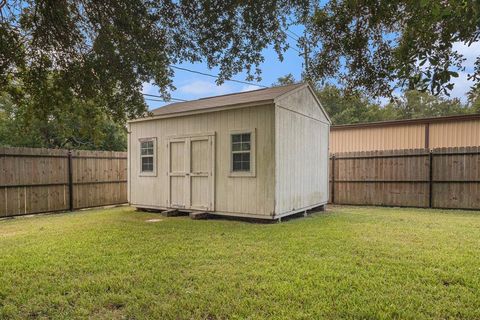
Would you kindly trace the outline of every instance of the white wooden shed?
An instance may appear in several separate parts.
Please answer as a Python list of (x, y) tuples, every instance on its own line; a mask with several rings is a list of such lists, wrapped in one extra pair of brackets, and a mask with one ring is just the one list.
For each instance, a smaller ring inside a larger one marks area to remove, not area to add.
[(328, 199), (329, 118), (310, 86), (306, 84), (290, 85), (212, 97), (192, 101), (175, 103), (153, 110), (153, 116), (129, 121), (128, 160), (128, 197), (131, 205), (140, 208), (165, 210), (174, 209), (190, 212), (209, 212), (213, 214), (266, 219), (275, 219), (325, 205)]

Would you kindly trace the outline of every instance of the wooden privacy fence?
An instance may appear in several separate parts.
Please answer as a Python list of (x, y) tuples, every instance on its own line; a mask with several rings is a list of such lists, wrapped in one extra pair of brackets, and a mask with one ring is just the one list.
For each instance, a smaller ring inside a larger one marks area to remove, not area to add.
[(480, 147), (461, 148), (421, 149), (366, 152), (341, 153), (330, 156), (330, 203), (341, 204), (374, 205), (437, 208), (480, 209)]
[(72, 151), (57, 149), (10, 148), (0, 148), (0, 217), (38, 213), (71, 210), (91, 207), (127, 203), (127, 156), (125, 152), (94, 151)]

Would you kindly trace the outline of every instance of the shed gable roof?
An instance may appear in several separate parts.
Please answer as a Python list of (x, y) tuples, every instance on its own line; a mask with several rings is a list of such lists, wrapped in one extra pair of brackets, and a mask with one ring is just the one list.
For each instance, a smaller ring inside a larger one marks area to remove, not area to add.
[(262, 89), (218, 96), (209, 97), (185, 102), (177, 102), (152, 110), (153, 116), (160, 116), (186, 112), (197, 111), (221, 107), (236, 106), (246, 104), (258, 103), (260, 104), (273, 103), (276, 98), (288, 92), (305, 85), (300, 83), (301, 84), (295, 84)]

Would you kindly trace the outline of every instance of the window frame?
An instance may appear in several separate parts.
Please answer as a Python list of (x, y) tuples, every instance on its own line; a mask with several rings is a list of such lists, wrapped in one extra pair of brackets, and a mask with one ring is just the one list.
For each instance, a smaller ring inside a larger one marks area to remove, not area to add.
[[(230, 161), (229, 168), (229, 177), (256, 177), (256, 129), (251, 129), (249, 130), (230, 130), (229, 135), (229, 147), (228, 151), (230, 155), (229, 157)], [(234, 155), (233, 147), (232, 136), (240, 134), (250, 134), (250, 171), (233, 171), (233, 153)]]
[[(155, 137), (150, 137), (148, 138), (140, 138), (139, 141), (139, 176), (157, 176), (157, 138)], [(143, 171), (142, 164), (142, 159), (147, 157), (152, 157), (153, 159), (153, 170), (151, 171)], [(142, 143), (146, 142), (150, 142), (151, 140), (153, 143), (153, 155), (142, 155)]]

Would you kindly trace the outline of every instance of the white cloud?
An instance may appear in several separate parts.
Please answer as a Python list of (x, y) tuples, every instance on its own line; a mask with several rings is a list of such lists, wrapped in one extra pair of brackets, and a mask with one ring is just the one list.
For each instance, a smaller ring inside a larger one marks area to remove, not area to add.
[(194, 95), (203, 96), (220, 95), (230, 93), (234, 91), (232, 87), (227, 84), (223, 84), (218, 86), (214, 83), (206, 81), (200, 80), (195, 80), (179, 87), (178, 91), (185, 94), (190, 94)]
[(467, 93), (469, 92), (471, 87), (474, 83), (473, 81), (469, 80), (468, 79), (468, 72), (459, 72), (459, 77), (457, 78), (452, 78), (451, 82), (454, 83), (454, 87), (450, 93), (450, 97), (453, 98), (458, 98), (465, 102), (467, 101)]
[(254, 85), (245, 85), (241, 90), (241, 92), (245, 92), (255, 90), (261, 89), (261, 87)]
[(469, 47), (468, 45), (461, 42), (457, 42), (453, 44), (453, 50), (458, 52), (462, 54), (466, 60), (465, 65), (469, 68), (473, 68), (474, 63), (476, 59), (480, 54), (480, 42), (478, 42), (472, 43)]
[[(458, 71), (459, 76), (456, 78), (451, 77), (450, 82), (454, 84), (454, 88), (450, 92), (450, 98), (458, 98), (465, 102), (466, 102), (468, 98), (467, 95), (470, 89), (474, 82), (468, 79), (468, 75), (473, 72), (476, 59), (480, 54), (480, 42), (472, 43), (469, 47), (467, 44), (460, 42), (455, 42), (452, 47), (452, 50), (462, 54), (465, 59), (463, 66), (465, 67), (465, 71)], [(424, 67), (429, 65), (428, 60)]]
[[(450, 92), (450, 98), (458, 98), (464, 102), (466, 102), (468, 98), (467, 95), (470, 89), (474, 82), (468, 79), (468, 75), (474, 71), (474, 65), (477, 58), (480, 54), (480, 42), (473, 43), (469, 46), (462, 42), (455, 42), (452, 47), (452, 50), (462, 54), (465, 59), (462, 65), (465, 67), (465, 71), (458, 71), (459, 76), (456, 78), (451, 77), (450, 82), (454, 84), (454, 88)], [(428, 60), (424, 66), (424, 68), (429, 66)]]
[(454, 87), (450, 94), (454, 98), (460, 98), (464, 103), (467, 99), (467, 94), (474, 82), (468, 79), (468, 74), (473, 72), (475, 60), (480, 54), (480, 42), (473, 43), (469, 46), (466, 44), (459, 42), (453, 43), (453, 50), (463, 55), (465, 59), (464, 65), (465, 67), (465, 71), (459, 72), (459, 78), (452, 78), (452, 83), (454, 83)]

